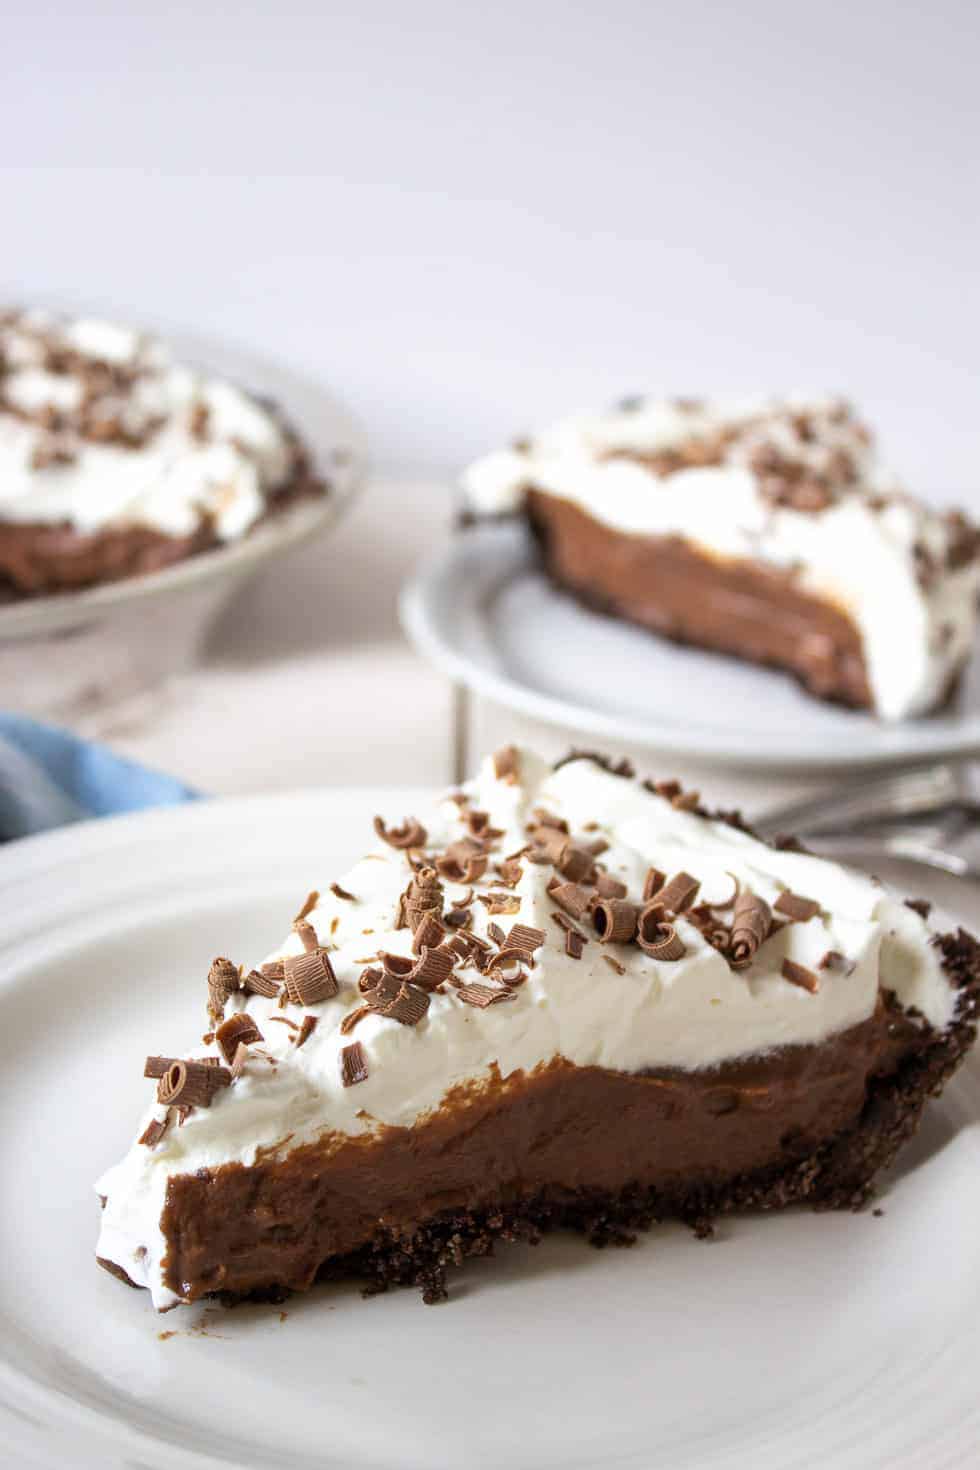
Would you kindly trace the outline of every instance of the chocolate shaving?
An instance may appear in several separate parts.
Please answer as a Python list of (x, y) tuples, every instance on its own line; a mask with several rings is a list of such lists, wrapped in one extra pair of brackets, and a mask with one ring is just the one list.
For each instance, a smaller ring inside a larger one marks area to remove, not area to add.
[(592, 907), (592, 917), (593, 925), (601, 942), (630, 943), (636, 934), (638, 919), (637, 906), (624, 899), (616, 898), (602, 898)]
[(295, 1045), (297, 1049), (302, 1047), (316, 1028), (318, 1023), (318, 1018), (312, 1015), (308, 1015), (303, 1018), (298, 1035), (295, 1038)]
[(419, 869), (409, 886), (403, 898), (404, 921), (414, 933), (425, 915), (430, 913), (439, 920), (442, 914), (444, 890), (436, 869), (432, 867), (426, 866)]
[(670, 913), (680, 913), (692, 903), (700, 887), (700, 882), (687, 872), (681, 871), (670, 879), (665, 886), (659, 889), (656, 894), (657, 901)]
[(577, 960), (581, 958), (586, 942), (580, 932), (571, 928), (566, 930), (565, 951), (566, 955)]
[(728, 955), (732, 967), (736, 969), (744, 968), (751, 964), (758, 950), (768, 937), (772, 929), (772, 914), (767, 902), (749, 890), (739, 892), (735, 902), (732, 918), (731, 933)]
[(340, 1054), (340, 1068), (342, 1084), (345, 1088), (352, 1086), (367, 1080), (369, 1074), (366, 1055), (361, 1042), (354, 1042), (344, 1047)]
[(157, 1099), (161, 1104), (191, 1107), (209, 1107), (216, 1091), (231, 1084), (231, 1072), (219, 1065), (215, 1067), (204, 1062), (179, 1060), (174, 1062), (158, 1082)]
[(506, 945), (532, 953), (544, 944), (546, 937), (545, 932), (538, 928), (523, 924), (514, 924), (506, 938)]
[(414, 972), (417, 961), (410, 956), (386, 952), (381, 952), (378, 957), (381, 961), (385, 975), (400, 981), (408, 977)]
[(350, 1034), (358, 1023), (372, 1012), (372, 1006), (362, 1005), (347, 1013), (341, 1021), (339, 1029), (342, 1035)]
[(429, 991), (434, 991), (447, 980), (455, 965), (456, 957), (449, 949), (424, 947), (421, 956), (408, 978), (415, 984)]
[(531, 830), (534, 845), (529, 857), (532, 862), (537, 863), (549, 862), (557, 866), (567, 849), (573, 845), (571, 839), (563, 830), (551, 827), (536, 827)]
[(774, 909), (794, 921), (806, 922), (820, 912), (820, 904), (814, 900), (800, 896), (786, 889), (774, 903)]
[(675, 779), (662, 779), (652, 782), (652, 790), (665, 799), (672, 802), (676, 798), (681, 795), (683, 789), (680, 782)]
[(230, 1066), (234, 1060), (239, 1043), (248, 1045), (265, 1040), (254, 1020), (248, 1013), (243, 1011), (232, 1015), (217, 1028), (215, 1038), (226, 1062)]
[(675, 795), (671, 800), (671, 804), (674, 810), (692, 812), (698, 808), (700, 801), (700, 792), (692, 789)]
[(499, 946), (503, 945), (505, 941), (505, 935), (503, 929), (494, 922), (490, 922), (487, 931), (490, 939)]
[(851, 974), (856, 967), (855, 962), (850, 961), (842, 953), (829, 949), (822, 957), (818, 965), (819, 971), (829, 971), (835, 973)]
[(295, 916), (293, 922), (294, 926), (300, 923), (307, 918), (308, 914), (315, 909), (319, 901), (320, 895), (318, 890), (311, 890), (297, 914)]
[(626, 884), (606, 873), (599, 873), (596, 878), (595, 886), (600, 897), (612, 899), (625, 899), (628, 891)]
[(277, 986), (282, 983), (285, 977), (284, 964), (283, 960), (278, 959), (276, 960), (264, 962), (260, 967), (261, 974), (265, 979), (275, 982)]
[(480, 844), (471, 838), (464, 837), (449, 845), (441, 856), (436, 859), (436, 868), (441, 877), (449, 881), (470, 884), (482, 877), (488, 865), (488, 859)]
[(482, 894), (478, 895), (479, 900), (486, 905), (488, 914), (501, 914), (508, 915), (518, 913), (521, 907), (521, 901), (518, 896), (509, 893), (492, 892), (486, 895)]
[(565, 847), (556, 863), (560, 873), (570, 881), (576, 883), (587, 879), (594, 872), (595, 864), (593, 854), (586, 849), (575, 845), (569, 842)]
[(484, 1009), (495, 1003), (511, 1000), (516, 998), (513, 990), (505, 988), (501, 989), (475, 983), (459, 987), (455, 992), (459, 999), (465, 1003)]
[(816, 993), (819, 989), (819, 977), (811, 970), (786, 957), (782, 962), (781, 971), (783, 977), (791, 983), (812, 993)]
[(402, 825), (398, 827), (388, 828), (380, 815), (374, 818), (374, 830), (381, 839), (394, 848), (402, 850), (424, 847), (427, 839), (426, 829), (414, 818), (406, 818)]
[(152, 1148), (156, 1146), (167, 1132), (172, 1122), (172, 1113), (169, 1109), (163, 1119), (152, 1119), (138, 1140), (138, 1144)]
[(253, 969), (244, 978), (242, 984), (243, 990), (249, 993), (271, 998), (277, 994), (279, 987), (279, 983), (273, 979)]
[(641, 912), (638, 923), (637, 943), (649, 956), (659, 961), (674, 961), (680, 959), (686, 951), (684, 944), (672, 925), (664, 920), (664, 907), (657, 901), (648, 904)]
[(495, 752), (492, 759), (496, 779), (512, 784), (517, 781), (519, 774), (519, 753), (514, 746), (508, 745)]
[(609, 955), (603, 955), (602, 957), (605, 961), (617, 974), (622, 975), (626, 973), (625, 967), (618, 961)]
[(284, 975), (286, 994), (291, 1002), (303, 1006), (318, 1004), (338, 994), (339, 986), (326, 951), (320, 949), (298, 956), (289, 956), (284, 961)]
[(569, 828), (567, 821), (551, 813), (547, 809), (539, 807), (534, 809), (533, 816), (537, 826), (553, 828), (562, 833), (568, 834)]
[(145, 1078), (158, 1079), (166, 1074), (166, 1073), (178, 1058), (156, 1055), (146, 1057), (143, 1074)]
[(231, 1065), (231, 1075), (233, 1080), (237, 1080), (241, 1076), (245, 1069), (248, 1060), (249, 1052), (248, 1045), (243, 1042), (237, 1046), (234, 1058)]
[(240, 976), (238, 967), (226, 957), (216, 957), (210, 967), (208, 977), (208, 1012), (214, 1021), (219, 1021), (223, 1018), (226, 1001), (240, 986)]
[(550, 895), (553, 901), (560, 907), (575, 918), (580, 918), (587, 913), (590, 905), (590, 896), (585, 889), (574, 883), (569, 882), (562, 884), (558, 884), (550, 890)]
[(411, 1026), (417, 1025), (425, 1015), (429, 1007), (430, 997), (427, 991), (406, 982), (402, 984), (394, 998), (384, 1008), (381, 1013), (386, 1017), (397, 1020), (403, 1024)]
[(666, 880), (666, 875), (652, 866), (648, 871), (645, 879), (642, 897), (644, 904), (660, 892)]
[(300, 939), (304, 950), (308, 953), (313, 953), (320, 947), (318, 938), (314, 927), (304, 919), (300, 919), (293, 922), (293, 930)]
[(440, 944), (445, 937), (446, 931), (444, 926), (431, 911), (427, 911), (423, 916), (414, 932), (412, 948), (417, 955), (426, 947), (434, 949)]
[(450, 928), (457, 929), (463, 926), (469, 921), (470, 917), (469, 910), (463, 907), (456, 907), (444, 914), (442, 922)]
[(601, 837), (582, 845), (583, 849), (592, 855), (593, 858), (597, 858), (609, 850), (611, 844), (604, 838)]
[(550, 916), (554, 922), (566, 932), (571, 931), (577, 933), (583, 942), (587, 942), (589, 936), (582, 931), (569, 917), (562, 913), (554, 912)]
[(506, 859), (497, 866), (496, 871), (499, 881), (508, 887), (514, 888), (523, 876), (523, 869), (519, 862), (514, 859)]
[(356, 902), (358, 901), (355, 895), (342, 888), (339, 883), (334, 882), (329, 885), (329, 890), (333, 895), (339, 899), (351, 902)]

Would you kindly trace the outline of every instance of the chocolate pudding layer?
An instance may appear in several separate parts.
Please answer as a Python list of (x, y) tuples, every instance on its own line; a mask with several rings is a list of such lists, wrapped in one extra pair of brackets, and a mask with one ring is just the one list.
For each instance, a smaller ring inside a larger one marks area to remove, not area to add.
[(606, 525), (570, 502), (532, 489), (527, 494), (527, 515), (540, 544), (546, 570), (555, 583), (592, 608), (621, 617), (672, 640), (790, 671), (814, 695), (864, 709), (872, 705), (859, 630), (843, 609), (800, 588), (795, 576), (752, 561), (708, 556), (677, 535), (661, 537), (629, 534)]

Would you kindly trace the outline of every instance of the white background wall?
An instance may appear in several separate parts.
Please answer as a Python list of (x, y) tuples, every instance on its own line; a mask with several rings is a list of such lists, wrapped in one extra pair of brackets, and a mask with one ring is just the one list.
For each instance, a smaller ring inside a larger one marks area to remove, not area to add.
[(385, 0), (289, 9), (253, 1), (236, 6), (0, 3), (0, 286), (7, 298), (87, 299), (121, 314), (224, 334), (311, 368), (347, 397), (368, 424), (383, 465), (450, 471), (462, 458), (552, 413), (637, 391), (830, 385), (863, 402), (896, 462), (920, 488), (980, 504), (978, 145), (980, 141), (980, 11), (972, 0), (793, 3), (541, 3)]

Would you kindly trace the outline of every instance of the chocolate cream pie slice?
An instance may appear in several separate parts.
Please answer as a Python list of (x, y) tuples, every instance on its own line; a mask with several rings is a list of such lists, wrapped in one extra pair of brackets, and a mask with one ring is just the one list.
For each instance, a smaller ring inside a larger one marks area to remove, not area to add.
[(478, 518), (523, 513), (540, 543), (545, 567), (554, 582), (587, 604), (677, 641), (790, 671), (811, 694), (898, 720), (934, 711), (950, 698), (973, 648), (980, 577), (980, 534), (960, 513), (937, 513), (903, 493), (877, 463), (867, 430), (841, 400), (763, 400), (734, 402), (636, 399), (602, 416), (572, 419), (473, 464), (462, 479), (469, 512)]
[(56, 316), (35, 310), (0, 312), (0, 602), (71, 591), (152, 571), (246, 536), (254, 527), (298, 500), (325, 495), (327, 484), (314, 475), (306, 448), (275, 408), (231, 384), (175, 362), (163, 343), (127, 327), (96, 320)]
[(764, 845), (730, 816), (712, 816), (674, 782), (639, 783), (628, 769), (578, 755), (552, 770), (530, 752), (507, 748), (488, 760), (471, 786), (394, 824), (376, 817), (377, 844), (348, 874), (305, 902), (284, 944), (255, 969), (237, 956), (213, 960), (201, 1009), (205, 1038), (190, 1017), (186, 1052), (146, 1057), (149, 1103), (128, 1154), (96, 1184), (103, 1206), (97, 1257), (110, 1272), (149, 1291), (159, 1310), (208, 1295), (278, 1298), (329, 1274), (361, 1277), (371, 1288), (414, 1282), (429, 1301), (445, 1296), (447, 1268), (504, 1240), (568, 1226), (601, 1243), (673, 1216), (707, 1233), (715, 1216), (742, 1209), (859, 1206), (975, 1039), (980, 947), (965, 932), (933, 933), (924, 906), (904, 903), (873, 880), (806, 853)]

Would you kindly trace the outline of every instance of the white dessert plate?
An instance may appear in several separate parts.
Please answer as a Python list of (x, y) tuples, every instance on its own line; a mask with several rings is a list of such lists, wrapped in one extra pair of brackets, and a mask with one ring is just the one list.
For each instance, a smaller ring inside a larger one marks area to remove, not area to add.
[(158, 1316), (145, 1293), (132, 1291), (95, 1266), (96, 1176), (125, 1151), (146, 1096), (143, 1056), (185, 1044), (211, 956), (224, 952), (255, 960), (275, 944), (311, 882), (326, 883), (365, 848), (365, 811), (411, 812), (423, 798), (418, 792), (369, 790), (250, 798), (88, 824), (0, 849), (0, 1418), (0, 1461), (21, 1470), (213, 1470), (230, 1465), (294, 1470), (417, 1467), (425, 1470), (670, 1465), (675, 1470), (811, 1470), (944, 1470), (975, 1465), (980, 1416), (974, 1365), (980, 1356), (980, 1262), (974, 1225), (980, 1206), (980, 1068), (970, 1064), (929, 1112), (922, 1131), (881, 1193), (883, 1216), (795, 1212), (726, 1222), (709, 1244), (674, 1226), (658, 1228), (630, 1250), (594, 1251), (575, 1238), (554, 1238), (534, 1250), (513, 1246), (458, 1273), (449, 1304), (426, 1308), (411, 1290), (363, 1300), (353, 1285), (321, 1287), (278, 1308), (197, 1306)]
[(920, 763), (980, 753), (980, 649), (954, 707), (936, 716), (889, 726), (864, 713), (837, 708), (806, 696), (790, 677), (656, 638), (640, 629), (590, 611), (557, 590), (545, 579), (526, 529), (515, 521), (477, 526), (458, 535), (423, 566), (401, 596), (402, 625), (420, 652), (459, 683), (526, 716), (594, 737), (610, 738), (688, 760), (735, 768), (786, 771), (849, 769)]
[(197, 364), (276, 402), (310, 447), (317, 471), (330, 481), (330, 494), (290, 505), (242, 538), (149, 574), (55, 596), (29, 599), (0, 606), (0, 678), (5, 708), (67, 722), (94, 734), (119, 716), (119, 707), (194, 665), (209, 627), (224, 605), (263, 562), (335, 526), (366, 479), (367, 455), (363, 433), (348, 413), (322, 385), (272, 359), (196, 336), (163, 330), (161, 334), (179, 360)]

